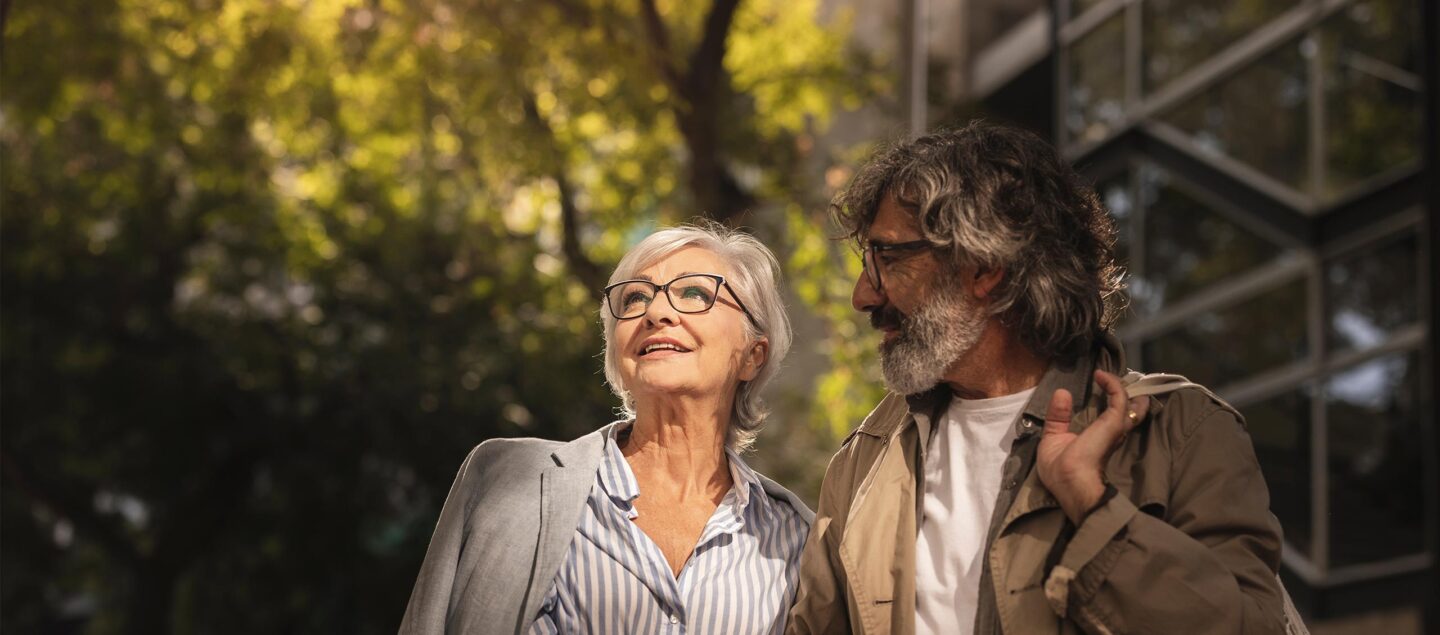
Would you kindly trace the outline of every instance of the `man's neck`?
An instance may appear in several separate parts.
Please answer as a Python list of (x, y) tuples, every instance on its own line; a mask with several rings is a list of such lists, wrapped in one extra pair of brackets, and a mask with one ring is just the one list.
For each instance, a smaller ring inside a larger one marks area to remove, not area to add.
[(1049, 361), (1038, 356), (1016, 338), (1010, 330), (996, 320), (991, 323), (975, 346), (949, 369), (943, 379), (957, 396), (963, 399), (986, 399), (1014, 394), (1037, 386), (1049, 367)]

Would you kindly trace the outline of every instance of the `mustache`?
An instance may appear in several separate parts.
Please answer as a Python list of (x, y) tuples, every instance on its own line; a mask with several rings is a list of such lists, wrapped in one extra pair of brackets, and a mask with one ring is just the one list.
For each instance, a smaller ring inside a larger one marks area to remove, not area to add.
[(869, 320), (872, 328), (877, 329), (889, 328), (892, 329), (900, 329), (905, 323), (907, 319), (903, 313), (889, 305), (875, 309), (869, 313)]

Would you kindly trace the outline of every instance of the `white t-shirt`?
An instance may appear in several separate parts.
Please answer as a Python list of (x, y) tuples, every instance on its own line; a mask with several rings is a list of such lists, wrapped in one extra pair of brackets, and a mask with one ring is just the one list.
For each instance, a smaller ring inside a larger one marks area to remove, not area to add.
[(981, 400), (954, 399), (936, 425), (926, 453), (922, 514), (916, 549), (916, 633), (950, 634), (973, 632), (987, 533), (1002, 479), (1003, 465), (1015, 436), (1015, 423), (1034, 392), (1033, 388), (1013, 395)]

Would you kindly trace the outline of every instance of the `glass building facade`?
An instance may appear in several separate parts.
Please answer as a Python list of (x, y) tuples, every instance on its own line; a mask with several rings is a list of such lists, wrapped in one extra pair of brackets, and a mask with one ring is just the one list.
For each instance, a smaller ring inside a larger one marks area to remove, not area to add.
[(1302, 609), (1318, 617), (1378, 603), (1424, 602), (1412, 591), (1432, 587), (1437, 537), (1434, 349), (1430, 314), (1434, 290), (1425, 163), (1427, 121), (1423, 61), (1428, 50), (1419, 0), (1056, 0), (1052, 32), (1053, 138), (1095, 183), (1121, 228), (1121, 252), (1131, 273), (1131, 309), (1119, 329), (1135, 365), (1150, 371), (1176, 372), (1213, 388), (1244, 413), (1285, 531), (1284, 575)]

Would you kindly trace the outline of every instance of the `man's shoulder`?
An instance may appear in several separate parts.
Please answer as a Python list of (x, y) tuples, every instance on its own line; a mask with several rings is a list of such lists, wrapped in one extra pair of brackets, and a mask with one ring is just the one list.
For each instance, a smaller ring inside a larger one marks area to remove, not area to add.
[(1233, 421), (1243, 430), (1246, 423), (1240, 412), (1212, 391), (1200, 385), (1191, 384), (1150, 396), (1158, 403), (1159, 413), (1158, 421), (1172, 432), (1186, 438), (1194, 435), (1201, 425), (1222, 418)]
[(883, 439), (888, 439), (898, 426), (903, 424), (910, 413), (909, 405), (905, 397), (896, 393), (889, 392), (849, 435), (842, 444), (842, 449), (850, 444), (860, 435)]
[(873, 410), (843, 441), (830, 460), (822, 485), (821, 498), (834, 500), (838, 497), (847, 499), (854, 494), (861, 481), (867, 475), (898, 428), (905, 423), (910, 414), (906, 398), (891, 392)]

